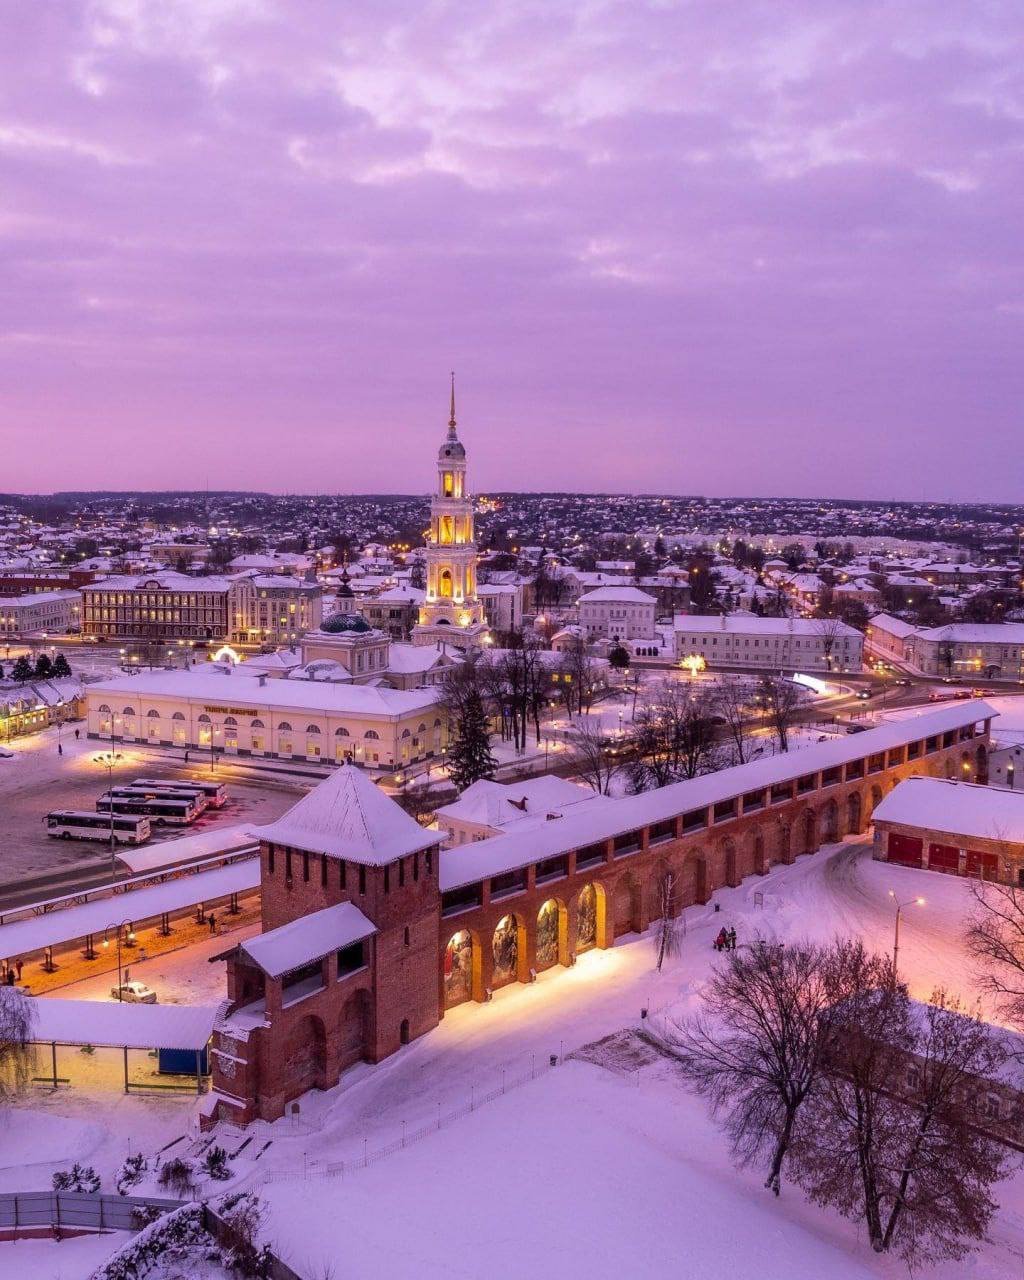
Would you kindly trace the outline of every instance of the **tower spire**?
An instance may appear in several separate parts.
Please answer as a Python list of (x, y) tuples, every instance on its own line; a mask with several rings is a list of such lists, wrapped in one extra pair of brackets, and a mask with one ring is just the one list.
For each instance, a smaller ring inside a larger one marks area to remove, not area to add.
[(449, 428), (451, 433), (454, 433), (456, 427), (455, 404), (455, 375), (453, 370), (450, 374), (451, 382), (450, 411)]

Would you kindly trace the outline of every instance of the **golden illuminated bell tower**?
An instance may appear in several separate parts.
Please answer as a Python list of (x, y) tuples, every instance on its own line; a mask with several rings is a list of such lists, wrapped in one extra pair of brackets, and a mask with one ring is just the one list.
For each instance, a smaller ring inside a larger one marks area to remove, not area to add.
[(447, 436), (439, 451), (437, 487), (431, 501), (431, 525), (426, 551), (426, 598), (420, 610), (419, 621), (412, 634), (414, 644), (434, 644), (444, 642), (463, 648), (485, 643), (488, 630), (483, 618), (483, 608), (477, 597), (477, 550), (474, 538), (473, 505), (466, 488), (466, 452), (456, 432), (454, 377), (452, 373), (450, 417)]

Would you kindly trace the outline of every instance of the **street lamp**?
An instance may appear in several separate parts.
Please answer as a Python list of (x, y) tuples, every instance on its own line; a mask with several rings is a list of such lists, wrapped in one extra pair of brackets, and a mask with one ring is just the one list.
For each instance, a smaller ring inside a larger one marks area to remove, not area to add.
[(109, 841), (112, 881), (115, 877), (115, 815), (113, 797), (110, 793), (113, 785), (113, 771), (118, 761), (122, 760), (122, 754), (112, 750), (93, 757), (93, 762), (108, 770), (108, 799), (110, 807), (110, 824)]
[(912, 905), (925, 906), (925, 900), (922, 896), (904, 901), (898, 900), (893, 890), (889, 890), (889, 896), (893, 899), (896, 909), (894, 933), (893, 962), (894, 980), (897, 972), (897, 964), (899, 945), (899, 934), (902, 909), (907, 906)]
[(109, 939), (107, 935), (111, 929), (115, 930), (117, 957), (118, 981), (118, 1000), (123, 1001), (122, 982), (122, 958), (121, 951), (123, 934), (128, 945), (134, 945), (135, 934), (130, 921), (123, 921), (115, 925), (109, 923), (104, 930), (104, 936), (102, 945), (104, 949), (109, 948)]

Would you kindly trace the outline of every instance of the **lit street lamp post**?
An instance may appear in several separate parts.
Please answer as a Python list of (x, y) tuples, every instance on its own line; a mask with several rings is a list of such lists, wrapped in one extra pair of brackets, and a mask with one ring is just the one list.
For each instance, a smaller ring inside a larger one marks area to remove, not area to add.
[(912, 905), (925, 906), (925, 898), (919, 897), (903, 901), (897, 899), (894, 891), (890, 890), (888, 895), (893, 899), (896, 909), (894, 932), (893, 965), (894, 980), (896, 976), (899, 945), (899, 934), (902, 909), (907, 906)]
[(108, 770), (108, 797), (110, 808), (110, 821), (109, 844), (112, 881), (115, 877), (115, 813), (112, 794), (110, 795), (113, 785), (113, 771), (117, 763), (123, 755), (112, 750), (93, 757), (95, 763)]
[(118, 1000), (123, 1002), (122, 979), (122, 955), (121, 950), (123, 933), (128, 944), (133, 945), (135, 940), (135, 934), (129, 921), (123, 921), (115, 925), (110, 923), (104, 928), (103, 949), (109, 948), (109, 939), (107, 935), (110, 930), (114, 929), (116, 940), (118, 980)]

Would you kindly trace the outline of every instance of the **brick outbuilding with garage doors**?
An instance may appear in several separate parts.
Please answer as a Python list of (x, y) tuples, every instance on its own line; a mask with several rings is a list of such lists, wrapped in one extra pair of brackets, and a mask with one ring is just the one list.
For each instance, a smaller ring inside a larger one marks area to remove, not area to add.
[(874, 809), (874, 858), (892, 863), (951, 874), (1024, 885), (1024, 792), (937, 778), (913, 777), (902, 782)]

